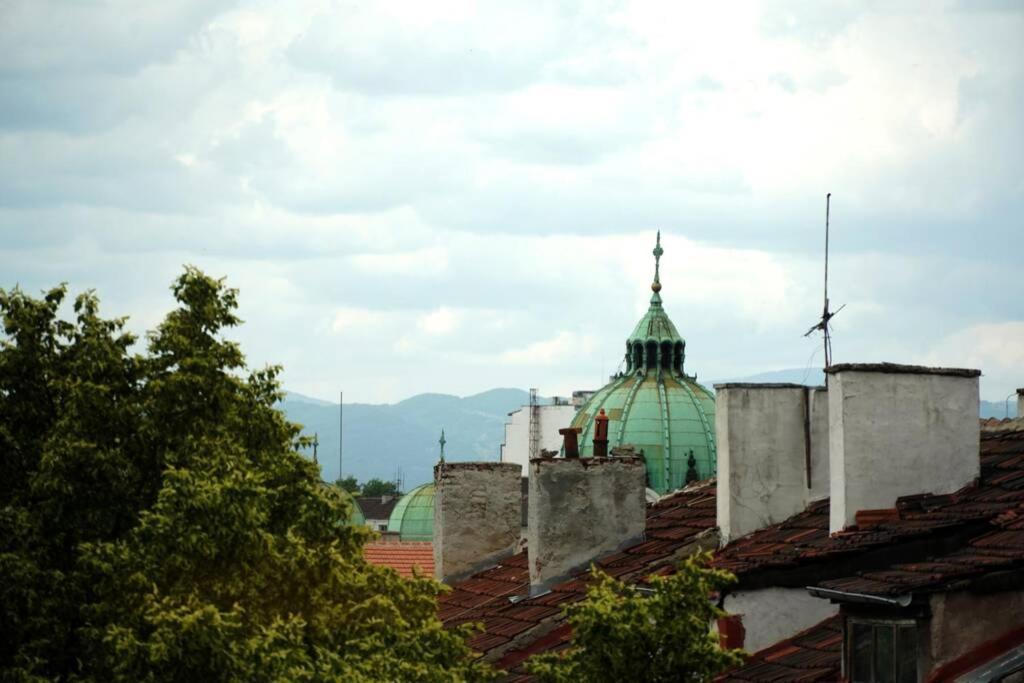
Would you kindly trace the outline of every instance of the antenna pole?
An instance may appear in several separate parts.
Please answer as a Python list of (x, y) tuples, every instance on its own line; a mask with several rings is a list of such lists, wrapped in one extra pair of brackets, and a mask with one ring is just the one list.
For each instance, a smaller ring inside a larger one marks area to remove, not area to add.
[(338, 480), (341, 481), (341, 466), (343, 453), (342, 446), (343, 436), (345, 432), (345, 391), (339, 391), (338, 394)]
[(825, 250), (824, 291), (823, 326), (825, 364), (826, 369), (831, 366), (831, 352), (828, 326), (829, 312), (828, 285), (828, 272), (829, 238), (830, 200), (831, 193), (826, 193), (826, 219)]

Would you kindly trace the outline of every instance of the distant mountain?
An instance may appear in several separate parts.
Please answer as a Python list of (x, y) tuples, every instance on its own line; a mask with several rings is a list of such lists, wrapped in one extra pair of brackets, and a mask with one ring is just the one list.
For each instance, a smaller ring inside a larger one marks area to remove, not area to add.
[[(529, 394), (524, 390), (501, 388), (466, 397), (441, 394), (420, 394), (394, 404), (344, 404), (344, 433), (343, 472), (362, 481), (372, 478), (393, 479), (400, 467), (407, 489), (430, 480), (438, 457), (440, 432), (444, 427), (446, 438), (446, 457), (451, 460), (497, 460), (508, 414), (528, 402)], [(339, 443), (339, 412), (337, 404), (288, 392), (280, 406), (290, 420), (303, 425), (303, 434), (318, 436), (318, 456), (325, 480), (332, 481), (338, 477)]]
[[(446, 436), (446, 457), (453, 461), (477, 460), (497, 461), (504, 436), (504, 427), (509, 413), (528, 403), (528, 391), (511, 388), (498, 388), (467, 397), (430, 393), (420, 394), (394, 404), (344, 404), (344, 475), (355, 475), (361, 481), (376, 477), (390, 481), (401, 468), (406, 490), (432, 479), (432, 469), (438, 458), (440, 430), (444, 427)], [(304, 433), (310, 435), (317, 434), (319, 442), (318, 456), (325, 480), (333, 481), (338, 477), (339, 405), (288, 391), (280, 406), (291, 421), (302, 424)], [(824, 385), (824, 374), (820, 368), (779, 370), (726, 380), (702, 381), (705, 386), (727, 382), (794, 383), (812, 385)], [(1003, 418), (1007, 412), (1005, 402), (980, 401), (979, 416)], [(1015, 415), (1015, 406), (1010, 403), (1010, 416)]]

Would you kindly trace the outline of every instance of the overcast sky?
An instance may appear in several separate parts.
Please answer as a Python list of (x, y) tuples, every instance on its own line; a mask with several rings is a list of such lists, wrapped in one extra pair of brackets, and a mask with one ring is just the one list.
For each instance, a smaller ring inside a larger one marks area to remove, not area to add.
[(236, 334), (253, 365), (282, 363), (288, 389), (330, 399), (343, 387), (347, 401), (388, 402), (426, 391), (467, 394), (498, 386), (539, 387), (546, 395), (599, 386), (620, 361), (625, 339), (648, 304), (655, 230), (662, 229), (664, 305), (688, 343), (687, 370), (709, 380), (822, 363), (818, 340), (800, 336), (821, 314), (824, 193), (833, 192), (831, 286), (833, 305), (847, 304), (835, 321), (835, 359), (980, 367), (983, 399), (1000, 400), (1024, 381), (1024, 15), (1020, 1), (807, 2), (350, 2), (92, 1), (0, 0), (0, 285), (36, 291), (66, 280), (75, 291), (95, 287), (108, 315), (129, 315), (135, 331), (151, 329), (172, 306), (169, 284), (188, 262), (239, 287), (244, 327)]

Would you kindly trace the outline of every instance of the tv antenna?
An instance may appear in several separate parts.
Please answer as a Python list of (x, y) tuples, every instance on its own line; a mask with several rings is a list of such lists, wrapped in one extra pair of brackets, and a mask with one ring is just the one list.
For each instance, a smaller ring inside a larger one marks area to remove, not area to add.
[(831, 193), (826, 193), (825, 249), (824, 282), (824, 302), (822, 316), (819, 322), (810, 328), (803, 336), (807, 337), (819, 329), (823, 332), (823, 342), (825, 358), (824, 366), (826, 369), (831, 366), (832, 356), (830, 326), (830, 320), (844, 308), (845, 303), (833, 312), (829, 310), (828, 281), (829, 231), (830, 211), (830, 199)]

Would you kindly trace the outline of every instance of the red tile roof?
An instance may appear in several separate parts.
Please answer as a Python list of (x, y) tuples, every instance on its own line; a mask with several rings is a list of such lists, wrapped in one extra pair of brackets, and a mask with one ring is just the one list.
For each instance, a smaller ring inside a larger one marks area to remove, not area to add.
[(831, 681), (840, 681), (842, 648), (842, 619), (840, 615), (834, 615), (798, 634), (750, 656), (744, 664), (723, 674), (716, 679), (720, 683), (734, 683), (742, 681), (800, 682)]
[(960, 547), (971, 538), (989, 530), (987, 522), (1024, 502), (1024, 431), (982, 432), (981, 439), (981, 476), (979, 482), (947, 495), (922, 494), (898, 499), (895, 511), (877, 511), (861, 516), (861, 520), (869, 523), (829, 536), (829, 504), (827, 500), (813, 503), (804, 511), (778, 524), (767, 527), (730, 543), (715, 556), (715, 566), (732, 571), (747, 585), (787, 585), (786, 574), (792, 574), (793, 586), (807, 580), (806, 570), (815, 569), (832, 574), (817, 579), (834, 578), (851, 573), (850, 562), (856, 561), (862, 567), (869, 565), (886, 566), (902, 559), (944, 553)]
[[(548, 592), (529, 599), (529, 577), (526, 552), (521, 552), (504, 560), (500, 564), (453, 585), (452, 590), (439, 598), (439, 616), (447, 627), (469, 622), (481, 622), (485, 629), (470, 641), (471, 646), (507, 670), (515, 670), (529, 655), (564, 647), (569, 638), (569, 630), (564, 621), (563, 607), (585, 597), (587, 574), (580, 571)], [(702, 482), (648, 506), (645, 540), (633, 546), (607, 556), (596, 562), (604, 571), (623, 580), (639, 581), (660, 567), (674, 565), (680, 558), (680, 551), (693, 544), (699, 535), (715, 527), (715, 486), (712, 482)]]
[[(716, 554), (715, 565), (737, 574), (742, 585), (789, 585), (801, 587), (861, 571), (883, 570), (896, 562), (909, 563), (931, 555), (942, 555), (959, 551), (983, 534), (993, 534), (992, 520), (1024, 505), (1024, 431), (981, 432), (981, 476), (979, 482), (953, 494), (908, 496), (898, 500), (895, 510), (861, 515), (864, 525), (829, 536), (829, 501), (814, 502), (803, 512), (731, 543)], [(542, 595), (528, 599), (529, 581), (525, 551), (456, 585), (439, 600), (439, 615), (447, 626), (481, 621), (485, 628), (470, 644), (504, 669), (519, 673), (522, 662), (533, 654), (566, 647), (570, 634), (561, 608), (585, 596), (586, 577), (578, 575)], [(641, 581), (652, 573), (669, 573), (680, 559), (680, 552), (695, 543), (700, 533), (715, 527), (715, 485), (706, 481), (649, 506), (645, 541), (597, 561), (606, 572), (630, 582)], [(838, 621), (828, 620), (788, 641), (794, 652), (776, 646), (763, 652), (770, 654), (731, 673), (732, 680), (831, 680), (838, 664), (839, 641), (828, 641), (837, 634)], [(744, 678), (739, 674), (756, 661), (774, 666), (779, 678), (771, 678), (765, 668), (761, 678)], [(1007, 552), (1001, 543), (1017, 544), (1016, 535), (988, 538), (994, 553)], [(834, 667), (825, 656), (835, 645)]]
[(424, 575), (433, 577), (434, 567), (433, 547), (431, 542), (407, 542), (372, 542), (364, 545), (364, 555), (367, 561), (373, 564), (390, 567), (396, 570), (402, 576), (411, 578), (413, 567), (418, 567)]

